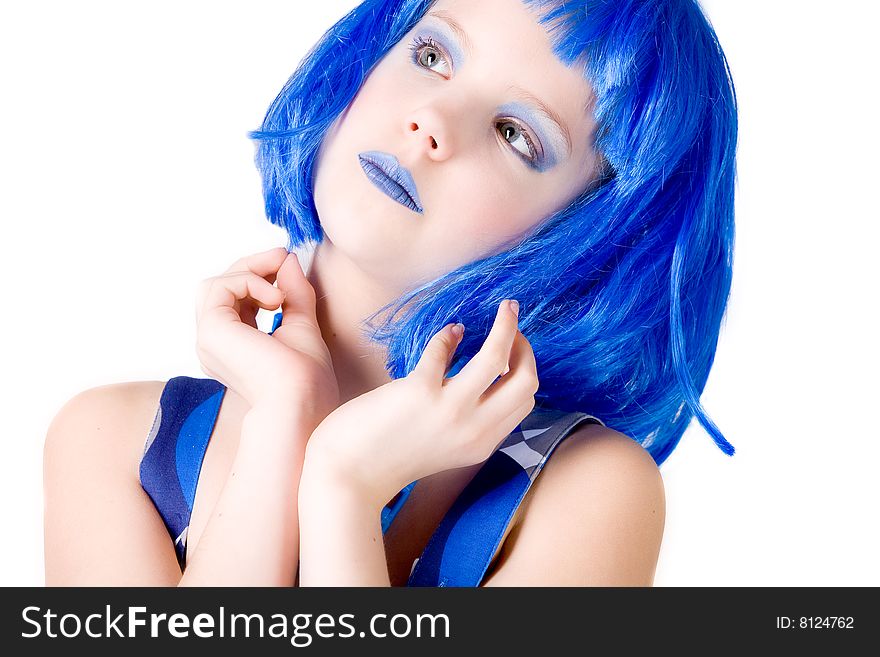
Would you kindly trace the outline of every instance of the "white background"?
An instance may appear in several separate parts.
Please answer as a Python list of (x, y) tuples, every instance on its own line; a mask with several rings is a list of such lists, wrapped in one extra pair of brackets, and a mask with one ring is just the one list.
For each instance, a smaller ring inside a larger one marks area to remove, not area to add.
[[(6, 2), (0, 12), (0, 66), (2, 70), (0, 181), (2, 316), (2, 440), (0, 585), (43, 585), (41, 446), (51, 419), (65, 401), (86, 388), (123, 381), (164, 380), (176, 375), (203, 376), (195, 354), (194, 293), (199, 280), (219, 273), (242, 255), (286, 244), (283, 233), (265, 220), (249, 130), (258, 127), (265, 110), (305, 52), (356, 0), (259, 2)], [(880, 585), (877, 510), (877, 295), (877, 130), (875, 29), (880, 17), (872, 2), (704, 1), (731, 63), (741, 106), (735, 276), (731, 303), (703, 403), (737, 451), (733, 458), (724, 455), (695, 421), (662, 469), (667, 495), (667, 522), (655, 585)]]

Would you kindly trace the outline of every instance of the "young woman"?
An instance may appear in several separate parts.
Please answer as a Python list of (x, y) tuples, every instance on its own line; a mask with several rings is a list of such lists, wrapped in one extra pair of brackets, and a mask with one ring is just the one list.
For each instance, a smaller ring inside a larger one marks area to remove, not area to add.
[[(695, 414), (722, 450), (734, 452), (698, 403), (713, 357), (731, 281), (736, 103), (726, 61), (711, 27), (694, 0), (366, 0), (335, 25), (301, 63), (255, 133), (268, 219), (288, 231), (289, 245), (237, 260), (225, 273), (203, 281), (197, 302), (198, 354), (209, 380), (184, 377), (87, 389), (67, 403), (50, 426), (45, 448), (46, 580), (49, 585), (651, 585), (666, 516), (659, 470)], [(279, 309), (271, 334), (257, 329), (256, 311)], [(300, 247), (312, 256), (306, 271), (289, 250)]]

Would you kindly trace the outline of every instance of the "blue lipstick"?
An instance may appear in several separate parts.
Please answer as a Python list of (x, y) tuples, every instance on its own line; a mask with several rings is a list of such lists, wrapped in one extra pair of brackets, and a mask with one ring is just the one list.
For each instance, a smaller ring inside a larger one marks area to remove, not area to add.
[(395, 156), (379, 151), (369, 151), (358, 154), (359, 161), (367, 176), (373, 184), (391, 198), (421, 215), (424, 211), (420, 201), (414, 179), (408, 170), (402, 166)]

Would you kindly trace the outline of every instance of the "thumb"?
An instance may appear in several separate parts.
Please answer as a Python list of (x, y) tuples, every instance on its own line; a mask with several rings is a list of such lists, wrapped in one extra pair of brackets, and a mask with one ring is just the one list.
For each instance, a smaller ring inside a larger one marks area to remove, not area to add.
[(437, 384), (441, 384), (450, 365), (464, 332), (464, 326), (460, 324), (447, 324), (429, 340), (421, 357), (412, 373), (418, 377), (423, 377)]
[(282, 318), (281, 326), (291, 323), (300, 323), (305, 322), (317, 328), (316, 307), (316, 292), (305, 276), (296, 254), (291, 251), (277, 272), (276, 281), (277, 287), (284, 295), (281, 305)]

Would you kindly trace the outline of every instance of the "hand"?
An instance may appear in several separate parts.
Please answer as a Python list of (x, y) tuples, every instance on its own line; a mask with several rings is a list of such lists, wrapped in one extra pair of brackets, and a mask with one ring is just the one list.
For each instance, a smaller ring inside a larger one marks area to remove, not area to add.
[[(304, 275), (296, 256), (280, 247), (237, 260), (224, 274), (201, 281), (197, 297), (197, 351), (204, 372), (238, 393), (253, 407), (265, 403), (297, 405), (317, 424), (339, 404), (338, 386), (329, 352), (321, 334), (317, 320), (315, 291)], [(257, 328), (256, 315), (259, 308), (274, 310), (281, 305), (282, 324), (270, 335)]]
[(452, 378), (444, 378), (460, 340), (448, 324), (430, 339), (417, 365), (411, 373), (347, 402), (328, 415), (313, 433), (307, 448), (305, 470), (315, 476), (359, 488), (358, 492), (377, 504), (383, 504), (407, 484), (428, 475), (485, 461), (505, 438), (534, 408), (538, 382), (535, 359), (530, 344), (518, 329), (518, 317), (506, 302), (501, 302), (493, 326), (480, 351)]

